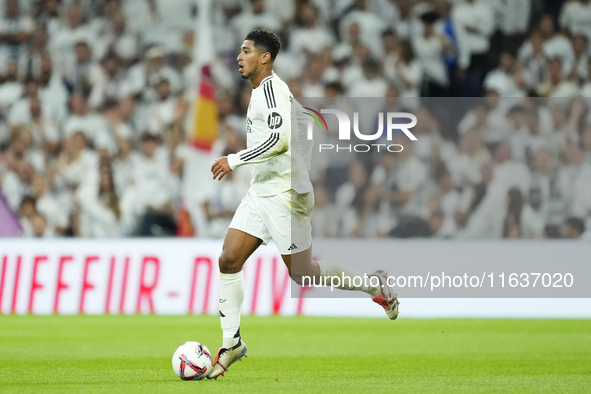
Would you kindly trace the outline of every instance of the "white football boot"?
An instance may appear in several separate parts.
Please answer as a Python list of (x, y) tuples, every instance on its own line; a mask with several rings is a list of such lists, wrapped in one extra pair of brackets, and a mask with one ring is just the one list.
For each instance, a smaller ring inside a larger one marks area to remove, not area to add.
[(208, 379), (217, 379), (218, 376), (223, 376), (224, 374), (234, 362), (238, 361), (247, 356), (247, 347), (245, 343), (240, 339), (238, 343), (233, 347), (229, 349), (227, 348), (221, 348), (218, 350), (214, 364), (210, 373), (208, 376)]
[(384, 270), (379, 270), (370, 275), (380, 278), (380, 294), (371, 297), (373, 301), (377, 303), (383, 307), (386, 313), (391, 320), (395, 320), (397, 318), (399, 311), (399, 302), (397, 299), (397, 295), (394, 291), (393, 287), (389, 286), (387, 282), (388, 275)]

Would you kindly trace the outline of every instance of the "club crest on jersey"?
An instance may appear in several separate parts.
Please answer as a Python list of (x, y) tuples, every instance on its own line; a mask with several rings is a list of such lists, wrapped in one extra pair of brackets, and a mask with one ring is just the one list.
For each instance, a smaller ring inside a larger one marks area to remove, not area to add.
[(247, 118), (246, 125), (246, 131), (247, 133), (251, 133), (252, 130), (251, 129), (252, 122), (250, 118)]
[(268, 117), (267, 121), (269, 129), (276, 129), (280, 127), (281, 127), (283, 120), (282, 122), (282, 117), (276, 112), (272, 112)]

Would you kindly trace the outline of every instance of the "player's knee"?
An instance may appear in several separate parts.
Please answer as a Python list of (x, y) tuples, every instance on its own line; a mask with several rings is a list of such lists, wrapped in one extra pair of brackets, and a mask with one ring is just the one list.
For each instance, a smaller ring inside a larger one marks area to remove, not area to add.
[(238, 256), (234, 253), (224, 250), (220, 256), (219, 261), (219, 268), (221, 273), (235, 273), (241, 270), (243, 264), (240, 260)]

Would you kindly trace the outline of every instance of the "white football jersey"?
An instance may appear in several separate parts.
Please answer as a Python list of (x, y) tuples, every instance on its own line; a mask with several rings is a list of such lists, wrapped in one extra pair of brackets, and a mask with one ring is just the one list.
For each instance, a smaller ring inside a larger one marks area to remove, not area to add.
[(253, 90), (247, 113), (246, 127), (247, 143), (247, 149), (228, 156), (228, 163), (232, 169), (247, 164), (252, 164), (252, 173), (251, 188), (260, 197), (277, 195), (292, 189), (301, 194), (312, 191), (312, 187), (309, 177), (310, 161), (313, 142), (307, 139), (307, 120), (300, 105), (296, 103), (292, 104), (293, 97), (286, 83), (274, 73), (266, 78)]

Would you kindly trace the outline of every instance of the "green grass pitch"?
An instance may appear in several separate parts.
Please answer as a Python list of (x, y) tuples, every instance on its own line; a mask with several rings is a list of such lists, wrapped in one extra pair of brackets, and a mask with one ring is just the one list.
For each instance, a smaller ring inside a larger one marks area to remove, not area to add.
[(100, 392), (129, 393), (270, 393), (292, 392), (325, 393), (360, 392), (368, 393), (395, 392), (399, 393), (520, 392), (574, 393), (591, 391), (591, 320), (421, 319), (363, 319), (288, 317), (244, 317), (242, 321), (243, 338), (249, 347), (249, 357), (233, 365), (227, 374), (216, 381), (180, 381), (171, 369), (171, 356), (178, 345), (189, 340), (202, 341), (215, 353), (220, 343), (221, 333), (217, 316), (167, 316), (0, 316), (0, 393), (40, 392), (46, 393), (63, 392), (77, 393)]

